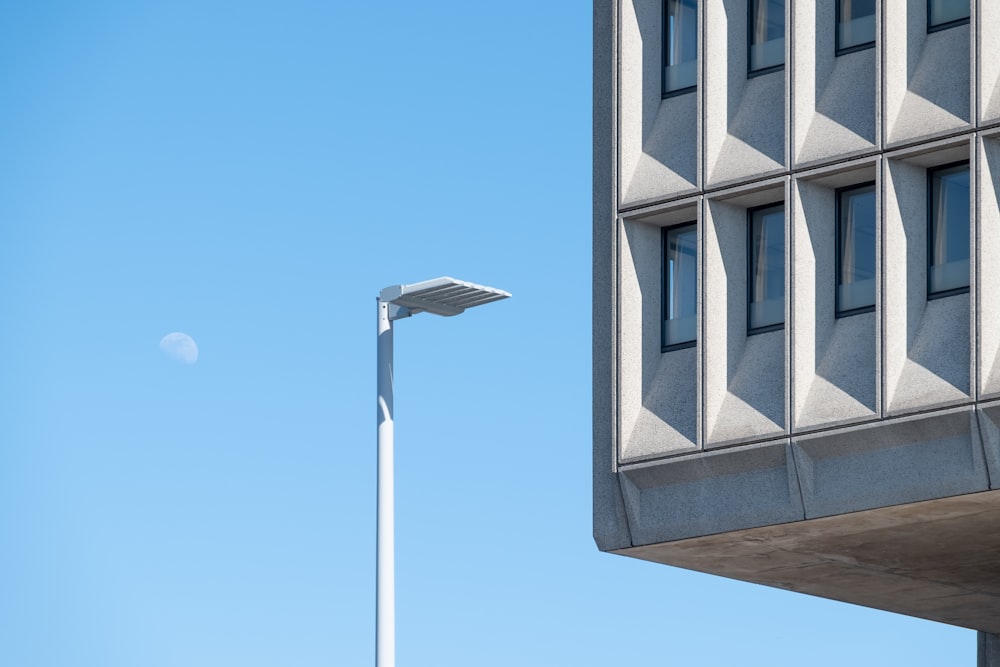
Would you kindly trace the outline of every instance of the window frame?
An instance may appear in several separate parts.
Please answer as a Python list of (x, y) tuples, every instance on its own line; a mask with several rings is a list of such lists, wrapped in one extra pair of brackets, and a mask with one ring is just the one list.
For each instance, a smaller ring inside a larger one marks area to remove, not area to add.
[[(697, 74), (695, 84), (687, 87), (668, 91), (666, 85), (664, 74), (667, 66), (667, 55), (669, 46), (668, 41), (667, 20), (668, 16), (667, 9), (667, 5), (670, 0), (662, 0), (661, 5), (661, 61), (660, 68), (661, 100), (688, 94), (697, 91)], [(696, 21), (696, 30), (695, 34), (696, 46), (697, 52), (697, 46), (698, 30)], [(696, 15), (700, 1), (696, 0)], [(698, 55), (696, 52), (696, 69), (698, 61)]]
[[(842, 195), (853, 190), (859, 190), (865, 188), (874, 187), (878, 184), (874, 181), (854, 184), (835, 189), (835, 272), (834, 287), (835, 319), (874, 312), (878, 299), (878, 292), (876, 288), (875, 303), (869, 306), (844, 310), (840, 306), (840, 281), (842, 262), (842, 255), (841, 251), (842, 245), (841, 229)], [(876, 276), (878, 273), (878, 249), (877, 244), (878, 222), (879, 218), (877, 204), (878, 192), (876, 187), (874, 193), (876, 197), (875, 225), (876, 235)]]
[(931, 5), (934, 0), (926, 0), (926, 31), (928, 34), (964, 25), (970, 24), (971, 18), (971, 0), (970, 1), (970, 16), (934, 25), (931, 22)]
[(752, 259), (753, 237), (753, 215), (759, 211), (780, 208), (782, 212), (785, 237), (783, 247), (783, 256), (782, 260), (783, 270), (783, 303), (787, 310), (787, 268), (784, 255), (787, 251), (787, 229), (788, 219), (784, 200), (780, 200), (771, 203), (753, 207), (747, 209), (746, 224), (746, 303), (746, 324), (747, 336), (771, 332), (785, 329), (786, 323), (785, 312), (781, 322), (758, 327), (751, 327), (751, 304), (752, 292), (751, 287), (753, 280), (753, 263)]
[[(835, 0), (835, 57), (870, 49), (875, 47), (878, 34), (876, 29), (876, 38), (869, 42), (847, 47), (841, 47), (840, 42), (840, 28), (842, 20), (842, 0)], [(877, 14), (877, 4), (876, 6), (876, 16)], [(928, 13), (929, 11), (929, 3), (928, 5)]]
[[(661, 228), (661, 339), (661, 353), (696, 347), (698, 342), (697, 333), (697, 322), (695, 339), (669, 344), (666, 343), (667, 301), (668, 282), (667, 255), (667, 243), (670, 232), (690, 228), (694, 229), (697, 234), (698, 224), (697, 219), (686, 222), (680, 223)], [(696, 260), (695, 287), (697, 295), (699, 276), (699, 260), (696, 241)], [(697, 317), (697, 305), (696, 307), (696, 319)]]
[[(784, 53), (782, 63), (758, 69), (751, 69), (751, 55), (753, 44), (752, 40), (753, 34), (753, 28), (754, 2), (766, 2), (769, 0), (747, 0), (746, 46), (747, 68), (747, 78), (749, 79), (768, 74), (784, 70), (786, 62), (785, 54)], [(784, 28), (785, 28), (785, 35), (783, 39), (787, 39), (788, 26), (786, 21)], [(786, 0), (782, 0), (783, 4), (783, 9), (787, 10), (785, 7)]]
[[(933, 255), (932, 230), (934, 223), (933, 215), (934, 205), (934, 195), (933, 180), (936, 173), (957, 167), (964, 166), (969, 174), (971, 192), (972, 186), (971, 164), (969, 160), (961, 160), (954, 162), (934, 166), (927, 169), (926, 180), (927, 189), (926, 194), (926, 254), (925, 261), (926, 283), (926, 301), (962, 294), (969, 294), (972, 280), (970, 267), (969, 282), (966, 286), (933, 292), (931, 288), (931, 260)], [(969, 205), (969, 257), (971, 266), (973, 237), (972, 226), (974, 213), (970, 200)]]

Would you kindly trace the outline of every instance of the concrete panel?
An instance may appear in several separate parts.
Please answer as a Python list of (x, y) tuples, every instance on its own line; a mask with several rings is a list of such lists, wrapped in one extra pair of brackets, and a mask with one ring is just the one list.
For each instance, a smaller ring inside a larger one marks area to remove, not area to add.
[(620, 41), (620, 147), (621, 206), (633, 206), (643, 202), (696, 192), (698, 187), (699, 125), (699, 92), (694, 92), (661, 100), (662, 84), (661, 60), (662, 46), (662, 0), (627, 0), (622, 3), (622, 27)]
[(689, 451), (697, 450), (697, 412), (696, 408), (697, 388), (697, 348), (687, 348), (664, 353), (654, 376), (644, 387), (642, 404), (631, 432), (625, 440), (620, 459), (624, 462)]
[(635, 544), (649, 544), (758, 526), (802, 520), (803, 514), (796, 476), (787, 440), (751, 446), (723, 452), (698, 454), (661, 462), (622, 469), (623, 489)]
[(876, 313), (864, 313), (849, 318), (836, 320), (827, 332), (827, 339), (822, 356), (817, 357), (811, 373), (807, 371), (800, 383), (804, 385), (794, 429), (824, 428), (877, 418), (877, 380)]
[(884, 124), (888, 146), (902, 144), (970, 127), (972, 120), (971, 58), (970, 26), (963, 25), (927, 34), (927, 0), (884, 0), (885, 16), (893, 18), (886, 24), (884, 32), (886, 117)]
[(874, 428), (866, 425), (792, 438), (807, 519), (988, 490), (989, 482), (976, 415), (970, 407), (883, 422)]
[(697, 190), (697, 102), (695, 92), (685, 95), (662, 100), (649, 129), (643, 132), (642, 148), (632, 173), (623, 172), (626, 180), (621, 206), (633, 206), (644, 202), (692, 193)]
[(1000, 397), (1000, 302), (996, 297), (996, 289), (1000, 282), (1000, 138), (987, 138), (981, 140), (978, 150), (976, 189), (978, 193), (978, 269), (977, 310), (979, 315), (978, 328), (979, 333), (978, 342), (979, 399)]
[(830, 28), (836, 21), (835, 3), (800, 3), (795, 6), (794, 17), (795, 38), (792, 45), (792, 61), (794, 69), (793, 112), (793, 154), (796, 167), (819, 161), (870, 152), (876, 148), (877, 140), (877, 55), (879, 51), (875, 47), (836, 57), (836, 33)]
[(981, 406), (977, 411), (978, 423), (983, 443), (985, 458), (989, 474), (991, 489), (1000, 489), (1000, 403), (989, 403)]
[(887, 415), (896, 415), (930, 407), (939, 407), (971, 401), (970, 362), (970, 298), (966, 293), (926, 302), (912, 342), (899, 374), (889, 386)]
[[(617, 438), (619, 450), (623, 445), (624, 439), (633, 428), (641, 407), (642, 395), (643, 355), (653, 331), (643, 331), (642, 324), (648, 318), (651, 307), (644, 304), (643, 284), (640, 278), (644, 258), (648, 261), (657, 261), (657, 245), (653, 240), (659, 231), (656, 227), (624, 222), (620, 226), (617, 263), (618, 271), (616, 300), (618, 317), (617, 330), (617, 383), (618, 429)], [(645, 285), (647, 291), (653, 289), (654, 285)], [(652, 294), (647, 293), (645, 298), (655, 298)]]
[[(878, 418), (878, 358), (877, 319), (875, 311), (837, 319), (835, 302), (836, 276), (836, 191), (819, 181), (798, 180), (794, 183), (792, 202), (792, 250), (791, 299), (793, 311), (791, 334), (793, 431)], [(868, 169), (856, 172), (856, 184), (871, 180)]]
[(785, 336), (783, 330), (747, 336), (742, 356), (738, 359), (722, 401), (719, 418), (706, 427), (707, 436), (706, 447), (716, 447), (766, 438), (785, 434)]
[[(967, 402), (971, 399), (972, 312), (968, 293), (927, 301), (927, 175), (924, 166), (935, 154), (919, 155), (920, 165), (901, 160), (887, 160), (882, 190), (883, 212), (883, 307), (885, 347), (884, 374), (885, 409), (887, 415), (897, 415), (933, 407), (941, 407)], [(953, 156), (952, 152), (942, 152), (939, 157), (944, 161)]]
[[(662, 228), (654, 222), (628, 220), (622, 223), (619, 263), (619, 367), (621, 372), (619, 386), (620, 460), (624, 462), (694, 450), (697, 446), (697, 348), (682, 349), (661, 353), (662, 309)], [(697, 206), (688, 203), (676, 209), (646, 219), (655, 221), (691, 222), (697, 219)]]
[(997, 53), (997, 36), (1000, 32), (1000, 4), (993, 0), (981, 0), (973, 3), (973, 10), (976, 14), (974, 29), (978, 36), (979, 102), (980, 111), (979, 118), (981, 124), (1000, 122), (1000, 58)]
[[(782, 201), (786, 187), (779, 185), (728, 200), (707, 200), (703, 238), (703, 313), (702, 348), (713, 351), (711, 355), (703, 354), (704, 392), (703, 431), (706, 447), (771, 438), (786, 434), (786, 382), (787, 370), (785, 330), (753, 335), (747, 335), (747, 205), (753, 206), (762, 199), (767, 202)], [(786, 242), (786, 276), (788, 262)]]
[[(722, 0), (704, 4), (704, 25), (713, 26), (704, 36), (702, 53), (705, 59), (704, 88), (713, 92), (704, 98), (705, 110), (705, 142), (706, 184), (714, 186), (749, 177), (760, 177), (786, 170), (786, 133), (787, 86), (785, 70), (747, 79), (747, 50), (732, 45), (746, 45), (747, 25), (747, 9), (745, 0)], [(791, 23), (787, 18), (790, 7), (786, 7), (786, 26)]]
[(621, 226), (619, 241), (618, 315), (619, 325), (618, 356), (619, 382), (618, 410), (619, 416), (619, 447), (624, 449), (627, 437), (633, 430), (641, 412), (643, 392), (655, 374), (659, 354), (660, 270), (660, 228), (654, 225), (624, 221)]

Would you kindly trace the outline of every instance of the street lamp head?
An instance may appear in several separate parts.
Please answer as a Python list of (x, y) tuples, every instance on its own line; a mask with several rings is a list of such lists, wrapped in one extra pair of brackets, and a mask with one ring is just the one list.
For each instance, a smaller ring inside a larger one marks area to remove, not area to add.
[(447, 277), (443, 277), (408, 285), (397, 285), (384, 288), (380, 294), (380, 301), (395, 306), (398, 311), (389, 319), (397, 319), (410, 316), (424, 311), (443, 316), (455, 316), (469, 308), (497, 301), (512, 296), (508, 292)]

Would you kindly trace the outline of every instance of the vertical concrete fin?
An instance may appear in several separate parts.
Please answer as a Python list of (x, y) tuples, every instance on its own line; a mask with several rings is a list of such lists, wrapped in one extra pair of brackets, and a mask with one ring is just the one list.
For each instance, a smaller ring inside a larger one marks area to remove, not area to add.
[(632, 545), (619, 479), (614, 469), (617, 425), (615, 348), (617, 337), (615, 326), (616, 243), (617, 191), (616, 153), (617, 95), (616, 67), (617, 63), (618, 6), (616, 0), (593, 0), (593, 251), (594, 255), (593, 286), (593, 375), (594, 393), (593, 428), (593, 536), (598, 548), (605, 551), (624, 548)]

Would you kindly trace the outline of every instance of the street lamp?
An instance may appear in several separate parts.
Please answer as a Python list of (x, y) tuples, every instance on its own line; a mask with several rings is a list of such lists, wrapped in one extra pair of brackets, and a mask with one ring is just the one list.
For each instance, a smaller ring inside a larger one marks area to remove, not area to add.
[(394, 557), (393, 438), (393, 321), (424, 312), (445, 316), (459, 315), (466, 309), (510, 297), (508, 292), (461, 281), (448, 277), (443, 277), (409, 285), (397, 285), (384, 288), (378, 297), (377, 380), (378, 401), (377, 410), (377, 446), (378, 452), (377, 485), (376, 659), (376, 667), (395, 667)]

